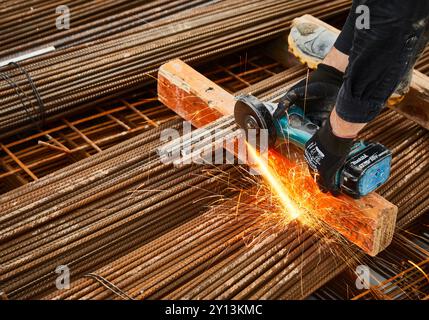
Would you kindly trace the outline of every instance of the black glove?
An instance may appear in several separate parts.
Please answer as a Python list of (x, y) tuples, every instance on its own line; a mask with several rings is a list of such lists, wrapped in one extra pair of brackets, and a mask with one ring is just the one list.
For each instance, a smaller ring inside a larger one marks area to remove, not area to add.
[(285, 111), (294, 104), (303, 109), (304, 109), (306, 116), (311, 121), (320, 127), (329, 116), (335, 104), (340, 87), (342, 86), (344, 74), (333, 67), (323, 64), (319, 64), (317, 69), (311, 73), (308, 79), (304, 79), (296, 84), (280, 99), (278, 107), (274, 113), (274, 117), (278, 118), (284, 115)]
[(318, 173), (316, 180), (320, 188), (324, 192), (330, 192), (334, 195), (338, 195), (340, 193), (340, 189), (336, 185), (336, 175), (338, 171), (343, 165), (353, 145), (353, 139), (336, 137), (333, 133), (329, 119), (325, 123), (323, 127), (319, 129), (313, 137), (306, 143), (305, 150), (305, 158), (308, 164), (311, 173)]

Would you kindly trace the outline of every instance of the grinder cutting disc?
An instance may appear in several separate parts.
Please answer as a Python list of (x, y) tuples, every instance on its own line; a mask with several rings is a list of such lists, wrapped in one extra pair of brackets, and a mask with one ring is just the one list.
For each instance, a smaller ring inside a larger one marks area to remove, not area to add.
[(268, 130), (268, 146), (270, 147), (274, 146), (277, 138), (276, 129), (274, 123), (273, 118), (269, 110), (266, 105), (261, 102), (255, 97), (251, 95), (243, 95), (236, 97), (236, 103), (234, 109), (234, 115), (236, 123), (247, 132), (251, 129), (256, 130), (256, 135), (257, 145), (259, 148), (260, 134), (260, 130), (263, 129)]

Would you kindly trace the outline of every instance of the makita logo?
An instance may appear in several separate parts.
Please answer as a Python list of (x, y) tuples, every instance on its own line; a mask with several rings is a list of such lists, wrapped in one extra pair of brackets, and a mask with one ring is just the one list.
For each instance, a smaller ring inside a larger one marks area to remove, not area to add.
[(364, 154), (362, 155), (357, 159), (351, 162), (352, 165), (355, 165), (364, 160), (368, 158), (368, 155)]
[(378, 155), (376, 154), (373, 155), (368, 159), (360, 164), (358, 166), (359, 169), (363, 169), (370, 164), (378, 159)]

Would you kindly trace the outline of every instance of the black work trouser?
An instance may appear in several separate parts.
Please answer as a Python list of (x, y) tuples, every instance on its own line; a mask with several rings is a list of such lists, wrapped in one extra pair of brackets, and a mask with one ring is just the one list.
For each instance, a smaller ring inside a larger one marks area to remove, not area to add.
[[(376, 117), (388, 99), (400, 85), (406, 81), (417, 59), (424, 49), (429, 39), (429, 0), (354, 0), (353, 5), (342, 31), (335, 44), (335, 48), (349, 56), (349, 64), (344, 77), (344, 82), (337, 99), (336, 110), (340, 117), (347, 121), (357, 123), (366, 123)], [(369, 29), (362, 28), (363, 16), (360, 15), (367, 9), (369, 13)], [(358, 7), (363, 5), (367, 8)]]

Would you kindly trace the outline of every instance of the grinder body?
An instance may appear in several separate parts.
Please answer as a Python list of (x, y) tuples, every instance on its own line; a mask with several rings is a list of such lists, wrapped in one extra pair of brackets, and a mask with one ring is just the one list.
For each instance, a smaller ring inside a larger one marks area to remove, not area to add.
[[(236, 97), (237, 101), (234, 110), (234, 114), (237, 124), (245, 130), (254, 129), (259, 130), (261, 129), (268, 130), (269, 147), (273, 147), (277, 143), (282, 141), (290, 142), (303, 149), (306, 143), (318, 130), (319, 127), (306, 118), (302, 109), (296, 106), (292, 106), (288, 109), (283, 117), (277, 119), (273, 117), (274, 112), (277, 108), (277, 104), (271, 103), (264, 103), (260, 101), (255, 97), (251, 95), (243, 95)], [(350, 153), (341, 169), (336, 173), (336, 184), (343, 193), (357, 199), (362, 197), (372, 192), (385, 183), (389, 179), (392, 156), (391, 152), (384, 146), (378, 143), (373, 143), (362, 141), (357, 141), (353, 146)]]

